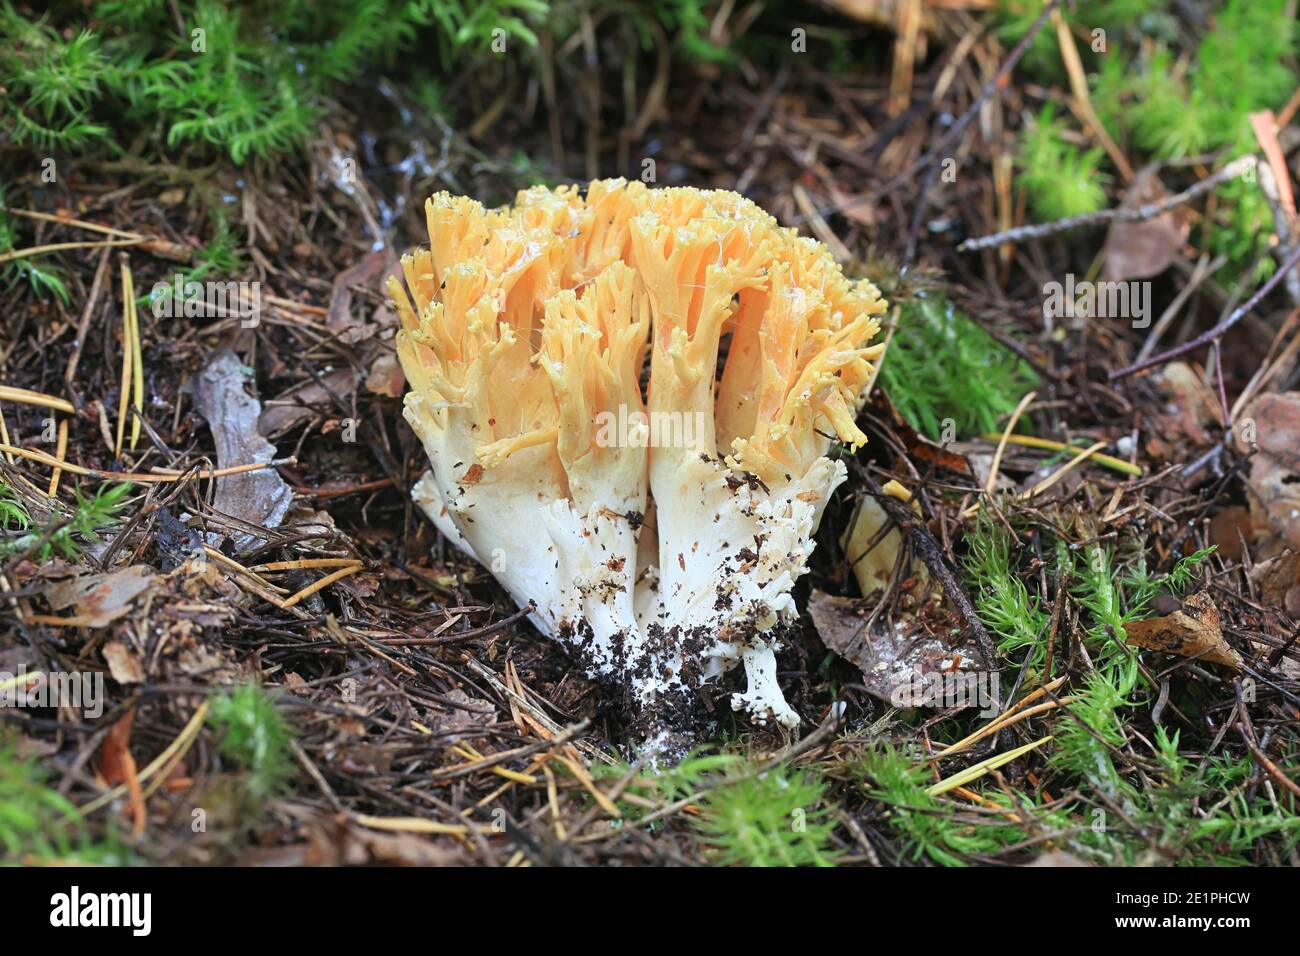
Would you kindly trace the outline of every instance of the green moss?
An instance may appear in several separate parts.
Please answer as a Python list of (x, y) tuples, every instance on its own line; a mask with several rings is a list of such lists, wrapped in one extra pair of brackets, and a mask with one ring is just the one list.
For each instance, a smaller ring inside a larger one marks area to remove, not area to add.
[(292, 730), (270, 696), (259, 684), (246, 684), (212, 698), (208, 722), (219, 734), (219, 749), (222, 756), (238, 765), (245, 772), (245, 792), (252, 801), (260, 801), (278, 794), (292, 775), (294, 766), (290, 749)]
[(45, 772), (36, 760), (19, 758), (10, 743), (0, 737), (0, 860), (8, 864), (68, 862), (86, 864), (121, 865), (131, 861), (130, 855), (114, 836), (97, 841), (91, 836), (74, 805), (48, 785)]
[(1025, 362), (1006, 349), (942, 296), (934, 293), (920, 293), (901, 304), (898, 326), (881, 369), (881, 381), (898, 411), (915, 429), (935, 440), (943, 440), (945, 419), (950, 420), (956, 438), (968, 438), (996, 427), (1000, 417), (1013, 410), (1020, 397), (1034, 385), (1037, 377)]
[(1050, 104), (1043, 108), (1032, 125), (1023, 132), (1017, 159), (1021, 172), (1018, 182), (1021, 188), (1027, 191), (1031, 208), (1040, 219), (1049, 221), (1098, 211), (1106, 206), (1107, 199), (1102, 183), (1107, 179), (1100, 171), (1103, 154), (1102, 148), (1080, 149), (1064, 140), (1064, 126), (1055, 116), (1055, 109)]

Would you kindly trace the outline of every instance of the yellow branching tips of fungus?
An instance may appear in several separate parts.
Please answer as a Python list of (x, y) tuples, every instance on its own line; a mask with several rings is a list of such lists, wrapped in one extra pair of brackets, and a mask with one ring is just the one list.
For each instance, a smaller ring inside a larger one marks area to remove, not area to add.
[(567, 646), (590, 674), (626, 689), (650, 745), (664, 754), (678, 749), (693, 722), (697, 686), (743, 662), (749, 685), (732, 706), (793, 728), (799, 721), (777, 685), (774, 651), (796, 611), (790, 591), (805, 567), (824, 506), (846, 470), (827, 456), (833, 436), (854, 448), (866, 440), (853, 419), (882, 347), (871, 343), (886, 305), (870, 282), (847, 280), (824, 246), (783, 228), (754, 204), (728, 191), (660, 189), (613, 180), (592, 182), (584, 195), (574, 188), (524, 190), (513, 208), (488, 210), (472, 200), (440, 194), (427, 201), (429, 246), (403, 258), (405, 284), (389, 281), (403, 323), (397, 349), (409, 383), (404, 412), (432, 463), (413, 493), (438, 529), (491, 570), (541, 629)]

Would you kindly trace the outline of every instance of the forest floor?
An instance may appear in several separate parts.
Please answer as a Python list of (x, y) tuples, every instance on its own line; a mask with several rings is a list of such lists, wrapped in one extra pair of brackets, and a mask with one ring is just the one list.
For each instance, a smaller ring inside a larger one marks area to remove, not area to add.
[[(453, 123), (375, 75), (342, 88), (311, 138), (287, 158), (242, 161), (186, 150), (168, 160), (144, 146), (61, 161), (51, 182), (35, 149), (2, 146), (10, 252), (57, 271), (65, 296), (11, 282), (0, 322), (1, 691), (38, 687), (37, 674), (103, 674), (102, 713), (67, 706), (0, 709), (0, 799), (26, 813), (0, 822), (0, 852), (17, 861), (484, 864), (1296, 864), (1300, 789), (1300, 483), (1300, 285), (1289, 161), (1298, 142), (1294, 96), (1254, 125), (1254, 149), (1154, 162), (1126, 138), (1104, 143), (1073, 80), (1069, 44), (1049, 10), (1024, 45), (990, 28), (981, 4), (930, 10), (911, 49), (892, 25), (821, 10), (804, 53), (696, 64), (627, 42), (611, 17), (543, 45), (527, 69), (450, 78), (442, 99), (459, 105)], [(524, 619), (489, 573), (446, 543), (410, 501), (425, 455), (400, 414), (405, 383), (393, 349), (397, 317), (382, 288), (403, 252), (423, 241), (423, 198), (441, 188), (497, 205), (523, 186), (650, 172), (653, 184), (733, 189), (829, 246), (850, 275), (870, 277), (891, 303), (884, 371), (858, 421), (869, 436), (823, 521), (810, 575), (798, 585), (801, 633), (779, 656), (781, 688), (805, 722), (794, 735), (754, 726), (729, 711), (734, 673), (711, 694), (718, 723), (711, 747), (658, 775), (632, 754), (618, 696), (589, 681)], [(1096, 145), (1114, 167), (1099, 211), (970, 248), (961, 242), (1037, 222), (1014, 138), (1048, 102), (1070, 119), (1069, 144)], [(943, 659), (950, 674), (983, 675), (999, 690), (996, 707), (895, 706), (880, 669)], [(1213, 243), (1220, 188), (1242, 182), (1265, 198), (1278, 232), (1241, 269)], [(157, 283), (239, 280), (228, 314), (166, 315), (149, 295)], [(1116, 312), (1050, 309), (1093, 282), (1103, 303), (1108, 279), (1133, 297)], [(787, 20), (734, 14), (714, 30), (791, 35)], [(894, 530), (865, 544), (850, 534), (864, 508), (883, 508)], [(1057, 85), (1022, 75), (1045, 39), (1060, 71)], [(860, 54), (833, 68), (815, 52), (828, 33)], [(892, 478), (913, 492), (910, 507), (879, 491)], [(1196, 49), (1192, 23), (1174, 49)]]

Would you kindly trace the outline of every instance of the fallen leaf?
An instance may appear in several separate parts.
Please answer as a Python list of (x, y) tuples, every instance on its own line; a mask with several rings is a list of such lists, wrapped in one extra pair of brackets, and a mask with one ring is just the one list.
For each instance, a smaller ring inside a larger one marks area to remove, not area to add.
[(1210, 541), (1217, 547), (1219, 556), (1226, 561), (1233, 562), (1241, 560), (1243, 554), (1242, 541), (1250, 539), (1252, 531), (1248, 509), (1238, 505), (1232, 505), (1215, 514), (1211, 519), (1210, 528)]
[(144, 670), (138, 654), (120, 641), (110, 641), (103, 646), (102, 653), (114, 680), (121, 684), (141, 683), (144, 679)]
[(470, 696), (459, 688), (450, 690), (445, 696), (447, 701), (458, 706), (449, 706), (441, 711), (428, 710), (426, 714), (430, 729), (436, 734), (442, 736), (464, 733), (475, 730), (482, 731), (496, 719), (497, 708), (487, 701)]
[(110, 787), (115, 786), (127, 779), (129, 763), (131, 773), (134, 773), (134, 761), (130, 754), (129, 745), (135, 710), (130, 710), (111, 727), (102, 744), (99, 760), (99, 772)]
[(374, 360), (370, 367), (366, 381), (366, 389), (373, 393), (399, 399), (405, 390), (406, 382), (404, 374), (395, 354), (391, 353), (383, 353)]
[(1300, 550), (1300, 392), (1265, 393), (1251, 403), (1238, 427), (1234, 429), (1239, 450), (1246, 452), (1250, 450), (1245, 427), (1250, 421), (1258, 452), (1252, 456), (1247, 483), (1255, 536), (1265, 543), (1264, 552), (1276, 551), (1279, 543), (1294, 550)]
[(1086, 867), (1094, 866), (1065, 851), (1055, 850), (1042, 853), (1025, 866), (1032, 867), (1048, 867), (1052, 868), (1063, 867)]
[(376, 863), (407, 866), (445, 866), (457, 864), (459, 856), (453, 846), (440, 845), (429, 838), (411, 833), (386, 833), (358, 825), (341, 814), (332, 816), (313, 814), (306, 824), (308, 842), (300, 863), (313, 866), (361, 865)]
[(1171, 362), (1152, 375), (1150, 380), (1164, 401), (1159, 413), (1153, 415), (1151, 427), (1146, 430), (1148, 454), (1163, 460), (1171, 460), (1185, 454), (1189, 446), (1199, 448), (1212, 443), (1211, 430), (1218, 426), (1221, 412), (1217, 397), (1196, 370), (1185, 362)]
[(127, 786), (133, 821), (133, 831), (136, 836), (143, 834), (146, 821), (146, 810), (142, 791), (137, 772), (137, 766), (129, 746), (134, 714), (133, 710), (128, 712), (113, 725), (101, 748), (99, 764), (100, 772), (110, 787), (124, 782)]
[[(1258, 563), (1251, 568), (1249, 576), (1259, 602), (1266, 614), (1264, 629), (1279, 635), (1293, 633), (1295, 621), (1300, 621), (1300, 552), (1286, 550), (1279, 555)], [(1262, 656), (1277, 656), (1277, 669), (1290, 680), (1300, 679), (1300, 662), (1285, 653), (1277, 655), (1277, 649), (1271, 645), (1254, 640), (1253, 645)]]
[[(261, 403), (244, 390), (245, 370), (239, 358), (230, 349), (222, 349), (212, 356), (193, 386), (195, 408), (208, 423), (213, 436), (219, 468), (272, 461), (277, 449), (258, 432)], [(270, 468), (216, 478), (215, 510), (253, 525), (271, 528), (282, 522), (292, 502), (293, 492), (275, 470)], [(240, 531), (233, 536), (237, 549), (245, 549), (265, 539)]]
[(359, 321), (352, 315), (353, 286), (370, 286), (381, 292), (385, 278), (399, 268), (397, 260), (390, 247), (369, 253), (360, 262), (344, 271), (335, 279), (325, 324), (338, 334), (340, 340), (351, 345), (374, 334), (379, 327), (364, 321)]
[[(1177, 208), (1140, 222), (1112, 222), (1108, 230), (1104, 251), (1103, 279), (1110, 281), (1150, 278), (1164, 272), (1177, 256), (1188, 236), (1189, 220), (1184, 209)], [(1160, 201), (1169, 194), (1153, 169), (1140, 170), (1128, 190), (1122, 204), (1126, 209)]]
[(1240, 655), (1226, 643), (1221, 630), (1219, 612), (1207, 591), (1201, 591), (1187, 598), (1180, 609), (1170, 614), (1124, 625), (1128, 642), (1143, 648), (1218, 663), (1239, 670), (1244, 666)]
[[(868, 602), (828, 594), (814, 589), (807, 607), (821, 640), (827, 647), (859, 668), (863, 676), (863, 686), (874, 696), (893, 705), (896, 689), (915, 688), (938, 675), (975, 674), (981, 651), (973, 643), (959, 637), (950, 644), (939, 638), (936, 633), (951, 633), (957, 629), (950, 627), (930, 629), (924, 626), (918, 615), (904, 616), (892, 624), (877, 624), (869, 634), (865, 625), (871, 608)], [(979, 703), (971, 698), (970, 705)]]
[(145, 565), (136, 565), (112, 573), (87, 575), (55, 584), (45, 593), (50, 604), (57, 611), (73, 606), (82, 626), (97, 628), (104, 627), (127, 614), (134, 599), (154, 585), (154, 571)]
[(877, 538), (878, 532), (888, 521), (885, 511), (875, 498), (867, 496), (862, 499), (850, 526), (842, 538), (841, 545), (858, 584), (860, 593), (865, 597), (886, 587), (895, 570), (903, 540), (896, 526)]
[(293, 386), (267, 402), (259, 418), (258, 431), (270, 440), (285, 433), (302, 422), (320, 413), (316, 406), (326, 409), (336, 410), (332, 399), (337, 398), (347, 400), (356, 390), (357, 374), (350, 368), (342, 368), (329, 373), (316, 380), (312, 380)]
[(1256, 565), (1251, 569), (1250, 577), (1256, 588), (1261, 602), (1266, 607), (1284, 610), (1293, 618), (1300, 620), (1300, 552), (1289, 551)]

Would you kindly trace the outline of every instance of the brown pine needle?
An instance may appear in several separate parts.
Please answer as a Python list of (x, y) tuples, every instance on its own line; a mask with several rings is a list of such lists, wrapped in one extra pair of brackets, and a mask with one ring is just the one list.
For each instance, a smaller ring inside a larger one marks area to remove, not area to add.
[(0, 385), (0, 401), (10, 401), (18, 403), (47, 408), (69, 414), (75, 414), (76, 410), (72, 403), (64, 399), (26, 389)]
[(208, 557), (232, 571), (254, 581), (271, 591), (283, 595), (291, 593), (286, 589), (279, 587), (262, 577), (253, 570), (245, 567), (212, 547), (204, 545), (204, 552)]
[[(209, 710), (209, 703), (205, 700), (199, 706), (190, 720), (171, 744), (139, 773), (138, 780), (143, 783), (158, 774), (159, 782), (163, 781), (196, 740)], [(64, 823), (87, 815), (113, 802), (127, 793), (127, 788), (123, 783), (81, 806), (74, 813), (63, 818)], [(146, 794), (150, 794), (155, 790), (156, 786), (147, 789)]]
[(1029, 500), (1047, 490), (1059, 481), (1067, 474), (1107, 444), (1105, 441), (1098, 441), (1088, 448), (1081, 451), (1067, 463), (1020, 496), (1021, 500)]
[(983, 727), (934, 755), (934, 759), (950, 755), (965, 749), (983, 737), (1007, 725), (1011, 717), (1045, 694), (1056, 691), (1067, 678), (1063, 675), (1032, 691), (1013, 704)]
[(75, 241), (51, 244), (19, 250), (13, 250), (0, 255), (0, 264), (23, 258), (76, 249), (105, 248), (139, 245), (147, 241), (144, 237), (139, 238), (101, 241)]
[(280, 561), (257, 565), (249, 570), (257, 572), (267, 572), (291, 570), (347, 567), (359, 563), (357, 558), (320, 558), (316, 559), (302, 559), (286, 561)]
[(1025, 409), (1033, 400), (1036, 396), (1036, 391), (1031, 391), (1024, 395), (1010, 417), (994, 455), (985, 489), (985, 494), (992, 495), (996, 487), (996, 481), (1005, 447), (1016, 425)]
[(132, 370), (133, 400), (135, 413), (132, 417), (131, 440), (131, 450), (136, 449), (141, 430), (141, 419), (143, 412), (144, 390), (143, 362), (138, 310), (138, 305), (135, 294), (133, 274), (128, 262), (123, 261), (123, 267), (128, 287), (128, 292), (125, 304), (130, 323), (132, 350)]
[[(3, 412), (0, 412), (0, 440), (7, 449), (9, 445), (9, 441), (10, 437), (8, 432), (7, 425)], [(6, 457), (9, 463), (14, 464), (14, 455), (6, 450)]]
[(252, 463), (220, 469), (196, 469), (189, 471), (168, 470), (161, 473), (147, 473), (108, 471), (93, 469), (63, 461), (43, 452), (11, 445), (0, 441), (0, 452), (16, 455), (84, 477), (91, 477), (103, 480), (128, 481), (139, 483), (166, 483), (175, 482), (187, 477), (203, 480), (250, 472), (272, 467), (295, 464), (296, 458), (278, 459), (266, 462)]
[[(60, 461), (65, 460), (68, 440), (68, 420), (65, 418), (60, 421), (58, 431), (55, 458)], [(53, 499), (57, 493), (62, 473), (62, 467), (57, 467), (53, 470), (47, 494)]]
[(118, 416), (114, 452), (115, 458), (121, 459), (129, 403), (131, 394), (132, 368), (135, 352), (132, 342), (130, 311), (132, 298), (131, 293), (131, 277), (127, 263), (122, 262), (120, 277), (123, 301), (122, 322), (122, 362), (120, 380), (120, 394), (118, 406)]
[(124, 239), (143, 240), (148, 238), (139, 233), (125, 231), (96, 223), (53, 214), (23, 209), (9, 208), (4, 210), (12, 214), (35, 220), (70, 226), (102, 234)]
[(381, 817), (354, 813), (353, 818), (356, 823), (367, 828), (390, 832), (398, 832), (443, 835), (466, 835), (472, 832), (487, 833), (492, 831), (477, 825), (449, 824), (413, 817)]

